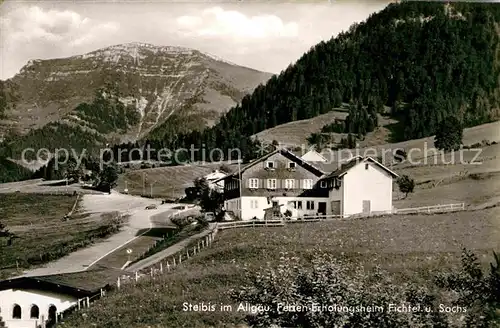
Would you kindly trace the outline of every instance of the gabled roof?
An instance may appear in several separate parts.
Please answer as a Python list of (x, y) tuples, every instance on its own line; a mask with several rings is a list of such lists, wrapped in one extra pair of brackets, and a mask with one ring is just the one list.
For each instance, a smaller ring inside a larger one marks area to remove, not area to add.
[[(290, 159), (312, 172), (319, 176), (321, 176), (327, 173), (315, 165), (301, 158), (295, 154), (288, 150), (284, 148), (280, 149), (277, 149), (265, 155), (260, 158), (253, 161), (241, 169), (241, 173), (242, 173), (251, 167), (259, 163), (261, 163), (270, 157), (278, 153), (280, 153), (284, 156)], [(213, 181), (214, 183), (227, 178), (237, 176), (240, 172), (236, 171), (231, 174), (228, 174), (226, 177)]]
[(78, 272), (57, 274), (40, 276), (26, 276), (0, 281), (0, 290), (13, 289), (24, 289), (47, 290), (59, 293), (80, 297), (94, 295), (100, 292), (100, 288), (105, 289), (117, 281), (117, 278), (129, 272), (118, 269), (108, 268), (99, 266), (94, 269)]
[(337, 177), (341, 177), (346, 174), (349, 170), (358, 164), (364, 162), (368, 161), (373, 163), (375, 164), (387, 172), (393, 177), (398, 177), (399, 175), (374, 159), (370, 157), (355, 156), (355, 157), (350, 160), (339, 168), (327, 176), (327, 178)]
[[(304, 154), (305, 155), (300, 156), (302, 159), (307, 160), (307, 157), (314, 156), (320, 159), (321, 160), (317, 162), (327, 162), (327, 159), (322, 154), (318, 152), (314, 149), (311, 149)], [(309, 160), (307, 161), (311, 162), (311, 160)]]

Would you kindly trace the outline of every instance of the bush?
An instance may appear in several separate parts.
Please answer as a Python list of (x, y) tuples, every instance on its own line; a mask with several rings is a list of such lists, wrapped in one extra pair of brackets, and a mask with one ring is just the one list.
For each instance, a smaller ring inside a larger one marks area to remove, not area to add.
[(499, 327), (500, 319), (500, 258), (498, 254), (494, 253), (494, 262), (490, 264), (489, 272), (483, 272), (483, 271), (476, 255), (463, 248), (462, 259), (462, 269), (457, 272), (445, 274), (439, 274), (436, 278), (436, 285), (441, 288), (449, 291), (453, 298), (452, 305), (467, 309), (465, 316), (465, 323), (467, 327)]
[(415, 181), (406, 175), (403, 175), (397, 179), (397, 183), (400, 191), (404, 193), (406, 198), (408, 194), (413, 192), (414, 190), (415, 185)]
[[(282, 327), (309, 327), (313, 328), (328, 327), (408, 327), (422, 320), (406, 312), (388, 311), (388, 304), (403, 304), (410, 296), (417, 302), (422, 292), (415, 289), (409, 294), (402, 288), (393, 284), (379, 270), (369, 276), (360, 269), (349, 268), (339, 260), (328, 255), (315, 255), (310, 263), (300, 263), (298, 258), (282, 257), (279, 265), (275, 268), (269, 266), (255, 276), (251, 272), (246, 273), (252, 284), (230, 292), (233, 299), (238, 302), (246, 302), (263, 310), (250, 313), (247, 317), (248, 323), (254, 327), (268, 327), (275, 325)], [(286, 304), (303, 306), (307, 310), (287, 312), (280, 308), (280, 304)], [(430, 319), (436, 328), (442, 320), (437, 314), (435, 318)], [(422, 298), (422, 302), (432, 303), (434, 299)], [(319, 311), (321, 306), (329, 306)]]
[(177, 216), (179, 217), (174, 217), (169, 220), (173, 223), (173, 224), (177, 226), (178, 229), (181, 229), (192, 223), (196, 221), (196, 219), (190, 216)]
[[(401, 285), (392, 283), (389, 275), (375, 268), (370, 274), (357, 267), (350, 267), (343, 262), (329, 255), (316, 253), (310, 262), (300, 261), (296, 258), (283, 255), (277, 267), (270, 263), (257, 274), (244, 270), (250, 284), (229, 292), (234, 301), (250, 303), (255, 309), (246, 317), (247, 322), (254, 327), (269, 327), (275, 325), (282, 327), (439, 327), (497, 327), (500, 319), (500, 257), (494, 253), (495, 261), (491, 265), (489, 274), (483, 273), (476, 256), (464, 249), (462, 259), (462, 267), (457, 273), (437, 274), (433, 291), (411, 282)], [(419, 310), (413, 311), (391, 311), (389, 304), (413, 306)], [(441, 311), (442, 305), (459, 306), (462, 310), (457, 313)], [(288, 312), (280, 306), (285, 305), (303, 306), (305, 310)], [(329, 306), (320, 312), (318, 306)]]

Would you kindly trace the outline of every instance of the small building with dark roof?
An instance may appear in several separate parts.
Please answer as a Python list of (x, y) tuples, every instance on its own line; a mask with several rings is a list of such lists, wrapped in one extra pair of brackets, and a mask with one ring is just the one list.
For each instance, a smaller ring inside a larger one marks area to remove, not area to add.
[(59, 314), (78, 304), (80, 299), (100, 295), (101, 290), (107, 290), (116, 282), (118, 278), (127, 273), (121, 270), (102, 267), (97, 267), (91, 270), (69, 273), (40, 276), (26, 276), (0, 281), (0, 320), (9, 328), (33, 328), (45, 322), (47, 323), (56, 321)]

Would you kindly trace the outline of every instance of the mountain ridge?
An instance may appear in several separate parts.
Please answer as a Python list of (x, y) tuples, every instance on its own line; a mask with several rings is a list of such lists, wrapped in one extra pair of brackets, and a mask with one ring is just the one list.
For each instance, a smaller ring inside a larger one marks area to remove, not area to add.
[(121, 135), (113, 136), (114, 141), (133, 141), (146, 136), (153, 128), (166, 122), (174, 115), (186, 118), (191, 117), (195, 124), (187, 124), (182, 131), (213, 125), (222, 113), (240, 101), (244, 95), (252, 91), (257, 85), (266, 81), (272, 74), (241, 66), (195, 49), (173, 46), (161, 46), (139, 42), (132, 42), (121, 44), (115, 44), (79, 55), (61, 58), (29, 60), (13, 78), (0, 81), (0, 113), (5, 115), (0, 122), (0, 134), (5, 133), (21, 136), (26, 135), (30, 130), (42, 128), (50, 123), (59, 122), (70, 124), (83, 119), (74, 110), (79, 104), (92, 102), (96, 91), (103, 88), (112, 89), (119, 99), (127, 108), (131, 107), (140, 115), (139, 122)]

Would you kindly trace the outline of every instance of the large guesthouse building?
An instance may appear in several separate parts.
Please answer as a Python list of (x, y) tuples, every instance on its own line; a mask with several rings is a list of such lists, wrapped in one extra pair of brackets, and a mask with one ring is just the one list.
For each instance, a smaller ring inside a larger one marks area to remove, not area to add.
[(392, 202), (393, 180), (398, 175), (371, 157), (356, 156), (343, 163), (330, 162), (318, 152), (311, 151), (300, 157), (287, 149), (278, 149), (250, 163), (238, 171), (223, 178), (224, 182), (224, 206), (226, 210), (231, 211), (244, 220), (249, 220), (254, 218), (263, 219), (270, 209), (279, 209), (280, 214), (288, 211), (291, 216), (297, 218), (321, 214), (345, 217), (357, 214), (365, 214), (377, 212), (392, 212)]

